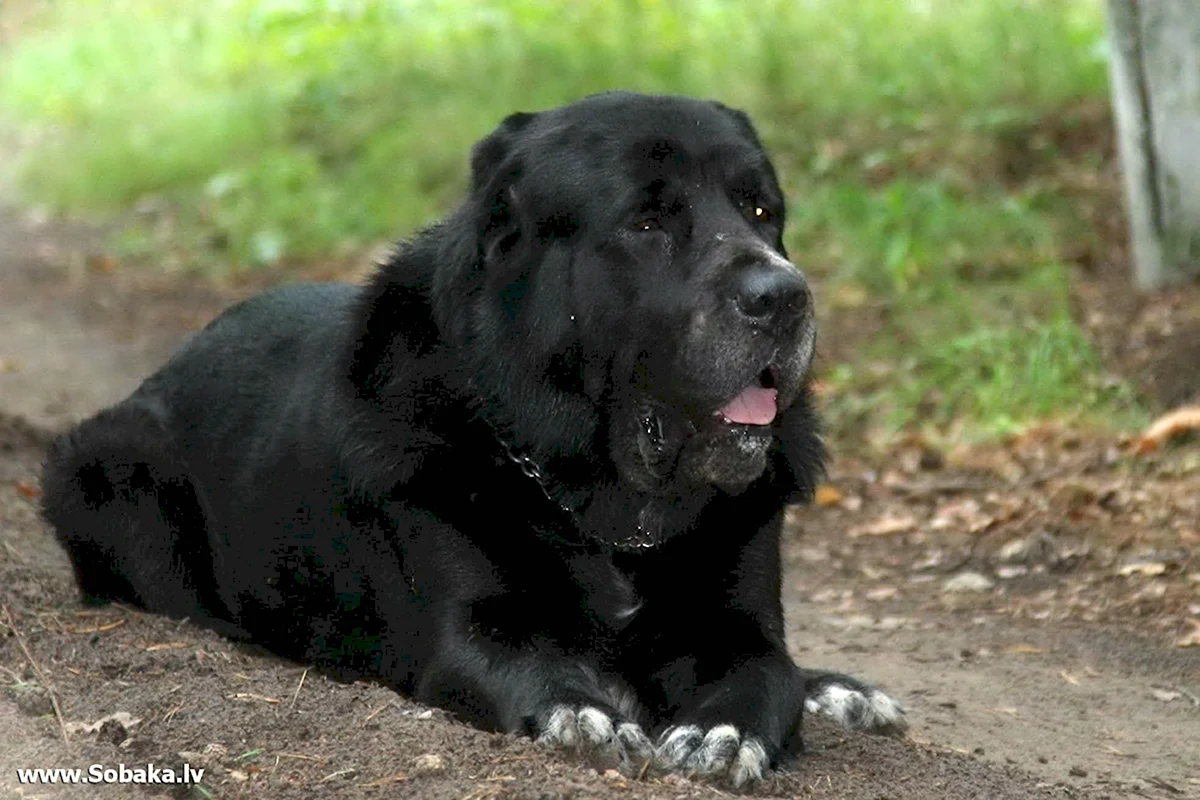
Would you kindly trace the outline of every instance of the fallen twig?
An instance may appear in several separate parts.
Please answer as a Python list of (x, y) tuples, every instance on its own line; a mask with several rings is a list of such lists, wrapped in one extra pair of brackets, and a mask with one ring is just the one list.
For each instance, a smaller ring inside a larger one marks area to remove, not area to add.
[(339, 777), (345, 776), (357, 772), (356, 768), (349, 768), (337, 771), (323, 777), (318, 783), (323, 783)]
[(48, 678), (34, 658), (17, 626), (8, 606), (5, 604), (0, 606), (2, 610), (7, 624), (11, 630), (32, 669), (38, 677), (39, 681), (49, 696), (56, 719), (59, 725), (62, 738), (66, 747), (70, 750), (71, 744), (66, 726), (56, 694)]
[(65, 632), (71, 634), (92, 634), (106, 632), (122, 626), (126, 624), (127, 620), (123, 618), (110, 623), (83, 629), (76, 629), (64, 628)]
[(280, 698), (270, 697), (255, 693), (243, 692), (237, 692), (239, 693), (227, 694), (226, 698), (245, 702), (256, 701), (274, 704), (278, 704), (283, 702)]
[(302, 674), (295, 691), (288, 708), (294, 708), (308, 672), (308, 668), (305, 668)]
[(370, 712), (362, 724), (365, 725), (375, 718), (380, 713), (389, 707), (394, 705), (393, 701), (389, 700), (387, 702)]

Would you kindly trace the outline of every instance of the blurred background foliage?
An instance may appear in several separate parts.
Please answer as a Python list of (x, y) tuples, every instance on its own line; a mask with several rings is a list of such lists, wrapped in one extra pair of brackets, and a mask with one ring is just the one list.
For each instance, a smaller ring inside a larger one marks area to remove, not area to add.
[(790, 253), (814, 276), (828, 318), (824, 334), (826, 404), (837, 429), (926, 427), (970, 435), (1003, 433), (1046, 418), (1086, 419), (1124, 427), (1143, 417), (1129, 389), (1105, 376), (1071, 313), (1069, 264), (1098, 248), (1096, 216), (1114, 213), (1106, 40), (1100, 0), (670, 0), (475, 2), (456, 0), (75, 0), (44, 3), (0, 55), (0, 118), (17, 154), (9, 172), (24, 201), (58, 212), (123, 219), (114, 247), (124, 260), (179, 264), (221, 276), (258, 267), (361, 259), (372, 246), (439, 218), (465, 189), (469, 146), (513, 110), (536, 110), (614, 87), (716, 98), (750, 112), (780, 168), (790, 199)]

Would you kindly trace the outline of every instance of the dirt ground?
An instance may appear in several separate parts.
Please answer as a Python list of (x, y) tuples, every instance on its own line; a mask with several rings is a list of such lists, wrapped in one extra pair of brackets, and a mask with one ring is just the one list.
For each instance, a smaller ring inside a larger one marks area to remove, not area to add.
[[(796, 511), (785, 545), (789, 640), (800, 663), (850, 672), (882, 685), (906, 703), (913, 728), (904, 740), (849, 734), (813, 718), (806, 723), (808, 752), (754, 792), (766, 798), (1200, 798), (1200, 451), (1193, 440), (1143, 456), (1131, 455), (1129, 443), (1089, 432), (1042, 429), (1003, 444), (942, 451), (914, 438), (885, 457), (840, 454), (817, 506)], [(248, 287), (218, 289), (196, 282), (115, 271), (88, 230), (0, 211), (0, 797), (114, 797), (703, 798), (728, 796), (728, 790), (682, 779), (631, 780), (571, 763), (520, 738), (482, 733), (368, 683), (340, 684), (312, 670), (227, 641), (194, 626), (120, 608), (82, 608), (65, 558), (36, 514), (39, 461), (51, 433), (127, 393), (180, 339)], [(207, 769), (199, 788), (21, 785), (16, 768), (186, 764)], [(1110, 328), (1122, 313), (1172, 331), (1169, 308), (1192, 308), (1196, 291), (1179, 300), (1138, 308), (1098, 303)]]

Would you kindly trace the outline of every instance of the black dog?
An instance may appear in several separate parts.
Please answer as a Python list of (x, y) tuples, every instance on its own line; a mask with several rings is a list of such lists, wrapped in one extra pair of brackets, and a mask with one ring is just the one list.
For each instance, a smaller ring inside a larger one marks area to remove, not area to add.
[(887, 695), (843, 676), (800, 671), (786, 654), (780, 594), (779, 539), (783, 504), (810, 496), (824, 456), (806, 381), (816, 339), (809, 288), (781, 244), (785, 205), (776, 176), (746, 115), (715, 103), (612, 92), (544, 113), (512, 115), (473, 149), (471, 193), (453, 214), (400, 248), (365, 288), (334, 284), (290, 286), (247, 300), (213, 321), (128, 399), (87, 421), (54, 444), (45, 473), (45, 512), (71, 556), (85, 598), (117, 600), (203, 624), (348, 676), (370, 676), (485, 728), (527, 733), (613, 764), (725, 776), (740, 786), (799, 744), (802, 709), (830, 714), (853, 728), (901, 729), (903, 713)]

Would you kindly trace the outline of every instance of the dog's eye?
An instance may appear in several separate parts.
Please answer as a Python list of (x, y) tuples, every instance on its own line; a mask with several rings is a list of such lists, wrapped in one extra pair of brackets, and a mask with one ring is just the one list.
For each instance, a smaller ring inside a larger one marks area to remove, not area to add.
[(745, 193), (737, 197), (737, 205), (746, 218), (751, 222), (757, 224), (773, 222), (775, 216), (772, 210), (765, 204), (754, 199), (753, 194), (749, 193)]
[(661, 223), (656, 218), (643, 218), (634, 224), (633, 229), (637, 232), (650, 232), (660, 230), (662, 229)]

